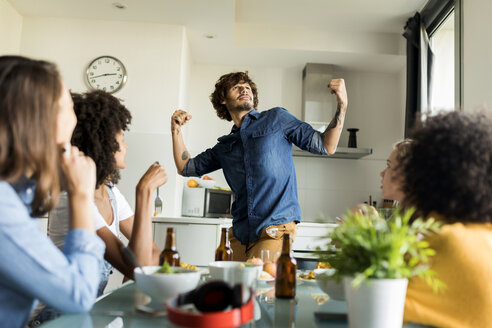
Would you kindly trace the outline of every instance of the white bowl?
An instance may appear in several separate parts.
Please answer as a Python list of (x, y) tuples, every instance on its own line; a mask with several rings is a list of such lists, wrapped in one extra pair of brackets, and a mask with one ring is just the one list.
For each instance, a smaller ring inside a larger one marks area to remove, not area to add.
[(339, 284), (334, 277), (333, 279), (333, 274), (335, 273), (335, 269), (327, 268), (329, 269), (316, 269), (314, 270), (316, 281), (319, 287), (333, 299), (338, 300), (345, 300), (345, 293), (343, 284), (342, 280)]
[(200, 186), (204, 188), (212, 188), (216, 185), (216, 181), (214, 180), (209, 180), (199, 179), (201, 180), (197, 181), (199, 185)]
[(164, 303), (169, 297), (192, 290), (197, 286), (200, 278), (200, 272), (177, 267), (171, 267), (178, 272), (171, 274), (155, 273), (161, 266), (144, 266), (143, 269), (144, 273), (141, 272), (140, 268), (134, 268), (134, 275), (136, 283), (139, 289), (152, 298), (152, 302), (157, 303)]
[(226, 281), (232, 285), (240, 283), (248, 287), (251, 287), (255, 280), (259, 279), (260, 276), (263, 270), (263, 266), (260, 264), (253, 264), (244, 262), (232, 261), (217, 261), (209, 263), (209, 271), (212, 278)]

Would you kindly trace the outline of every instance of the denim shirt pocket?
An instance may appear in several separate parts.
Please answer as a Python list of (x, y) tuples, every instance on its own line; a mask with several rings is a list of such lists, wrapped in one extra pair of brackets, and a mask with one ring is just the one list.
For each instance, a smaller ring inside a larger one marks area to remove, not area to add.
[(278, 134), (281, 130), (277, 127), (271, 127), (255, 131), (251, 135), (254, 147), (255, 152), (264, 153), (269, 153), (276, 149), (279, 145), (279, 140), (283, 140), (278, 138)]
[(259, 129), (253, 132), (252, 134), (252, 138), (257, 138), (264, 137), (268, 135), (272, 134), (276, 132), (281, 129), (278, 127), (271, 126), (260, 129)]

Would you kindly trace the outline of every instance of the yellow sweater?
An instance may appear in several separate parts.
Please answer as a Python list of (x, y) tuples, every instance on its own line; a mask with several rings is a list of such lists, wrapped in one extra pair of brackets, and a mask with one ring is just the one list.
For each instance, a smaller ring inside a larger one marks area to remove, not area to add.
[(465, 224), (457, 223), (443, 226), (440, 234), (429, 238), (430, 245), (436, 252), (431, 265), (432, 269), (437, 272), (438, 278), (447, 285), (446, 290), (437, 294), (420, 278), (414, 278), (409, 281), (405, 305), (404, 321), (440, 327), (474, 327), (492, 327), (492, 224)]

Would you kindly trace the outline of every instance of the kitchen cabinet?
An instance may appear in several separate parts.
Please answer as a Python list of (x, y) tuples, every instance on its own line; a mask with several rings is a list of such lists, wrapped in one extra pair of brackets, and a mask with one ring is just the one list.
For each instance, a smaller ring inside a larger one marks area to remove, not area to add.
[(153, 230), (154, 240), (158, 247), (162, 249), (165, 245), (166, 231), (168, 227), (174, 227), (176, 236), (176, 246), (182, 261), (188, 263), (201, 266), (205, 266), (214, 261), (215, 251), (220, 241), (221, 231), (222, 227), (232, 227), (232, 219), (189, 218), (185, 217), (177, 217), (171, 218), (167, 217), (153, 217)]
[[(215, 250), (220, 242), (221, 230), (224, 227), (232, 227), (232, 219), (218, 218), (200, 218), (178, 217), (153, 217), (153, 232), (154, 240), (159, 247), (164, 248), (167, 227), (174, 227), (176, 234), (176, 245), (182, 261), (196, 265), (203, 266), (207, 266), (210, 262), (214, 261)], [(292, 247), (295, 257), (302, 258), (315, 258), (314, 251), (317, 246), (324, 246), (325, 242), (319, 238), (324, 236), (337, 225), (336, 224), (320, 223), (312, 223), (308, 222), (299, 224), (295, 240)]]
[(323, 223), (301, 222), (298, 227), (295, 240), (292, 246), (294, 253), (311, 253), (316, 250), (317, 246), (322, 247), (326, 245), (326, 239), (321, 237), (324, 237), (332, 230), (337, 226), (337, 224), (331, 223)]

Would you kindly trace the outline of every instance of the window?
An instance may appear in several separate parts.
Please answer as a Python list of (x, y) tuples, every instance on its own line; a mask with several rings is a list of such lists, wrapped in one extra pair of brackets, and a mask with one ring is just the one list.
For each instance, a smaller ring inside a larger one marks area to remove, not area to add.
[(407, 137), (416, 120), (423, 119), (427, 115), (443, 110), (452, 110), (462, 107), (463, 100), (462, 95), (462, 72), (463, 68), (461, 64), (462, 52), (462, 0), (429, 0), (421, 11), (408, 19), (404, 27), (403, 35), (407, 40), (407, 81), (405, 123), (405, 137)]
[(456, 108), (455, 93), (455, 29), (454, 10), (442, 23), (430, 38), (430, 46), (434, 55), (433, 60), (432, 74), (430, 90), (430, 115), (441, 111), (451, 111)]

